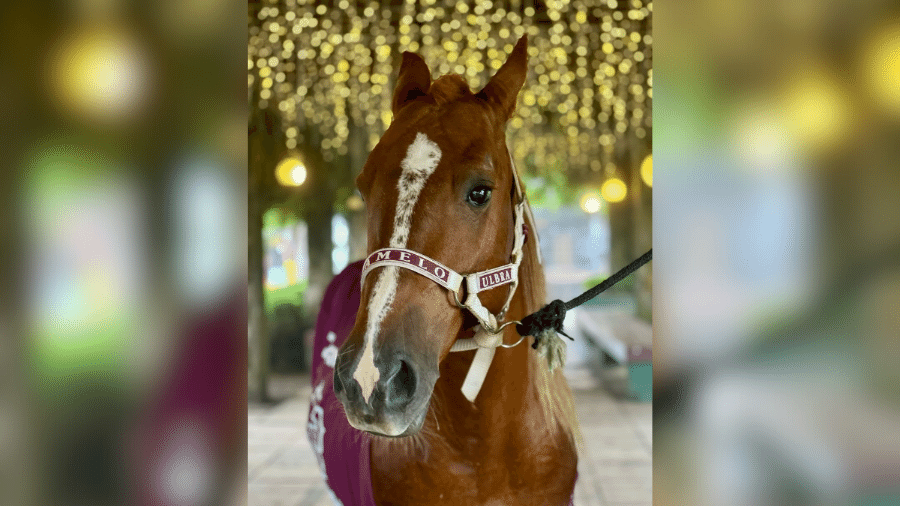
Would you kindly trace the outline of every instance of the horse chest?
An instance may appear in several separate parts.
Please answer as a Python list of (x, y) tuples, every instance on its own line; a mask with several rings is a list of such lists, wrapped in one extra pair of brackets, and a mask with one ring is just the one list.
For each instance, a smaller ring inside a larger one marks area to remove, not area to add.
[(457, 454), (429, 455), (427, 459), (412, 456), (403, 458), (374, 450), (371, 459), (372, 481), (375, 502), (380, 505), (407, 505), (418, 504), (441, 505), (531, 505), (540, 506), (569, 504), (574, 482), (574, 461), (562, 463), (569, 458), (574, 459), (574, 453), (566, 457), (567, 449), (542, 445), (539, 451), (511, 453), (500, 448), (485, 447), (477, 457), (467, 457)]

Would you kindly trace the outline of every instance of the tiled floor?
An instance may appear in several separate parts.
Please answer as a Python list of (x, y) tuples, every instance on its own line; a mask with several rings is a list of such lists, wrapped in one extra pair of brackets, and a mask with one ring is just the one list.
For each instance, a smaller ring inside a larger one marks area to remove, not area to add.
[[(652, 428), (650, 404), (615, 399), (604, 390), (573, 378), (573, 384), (586, 450), (579, 458), (579, 480), (576, 486), (575, 502), (577, 506), (624, 506), (651, 505), (652, 484)], [(248, 506), (329, 506), (333, 504), (325, 490), (313, 453), (308, 444), (305, 431), (308, 408), (309, 386), (308, 376), (276, 378), (273, 384), (274, 396), (288, 398), (275, 406), (249, 405), (248, 410)]]

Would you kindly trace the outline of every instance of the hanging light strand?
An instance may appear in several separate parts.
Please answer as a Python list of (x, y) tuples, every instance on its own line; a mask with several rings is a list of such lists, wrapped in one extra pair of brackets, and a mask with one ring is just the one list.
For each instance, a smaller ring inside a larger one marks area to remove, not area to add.
[[(474, 90), (480, 89), (502, 64), (518, 38), (527, 32), (530, 36), (529, 59), (531, 71), (509, 130), (515, 157), (535, 171), (559, 163), (573, 181), (596, 179), (611, 161), (614, 146), (637, 142), (648, 143), (652, 130), (652, 3), (641, 0), (547, 0), (539, 10), (532, 1), (497, 1), (405, 0), (395, 5), (375, 1), (335, 0), (323, 3), (310, 0), (268, 0), (248, 10), (248, 85), (256, 93), (247, 93), (253, 107), (271, 109), (280, 116), (288, 148), (315, 141), (327, 161), (346, 154), (352, 125), (360, 126), (370, 150), (392, 121), (390, 105), (395, 68), (404, 49), (421, 53), (432, 69), (433, 77), (447, 73), (463, 74)], [(315, 140), (306, 135), (310, 127), (316, 131)]]

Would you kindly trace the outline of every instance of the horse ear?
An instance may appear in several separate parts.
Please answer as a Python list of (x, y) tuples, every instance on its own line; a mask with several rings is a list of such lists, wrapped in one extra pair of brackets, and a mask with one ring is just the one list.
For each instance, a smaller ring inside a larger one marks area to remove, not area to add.
[(392, 111), (395, 116), (404, 105), (415, 98), (426, 95), (430, 87), (431, 81), (431, 76), (429, 68), (422, 57), (417, 54), (409, 52), (404, 52), (392, 103)]
[(517, 95), (524, 83), (527, 73), (527, 35), (523, 35), (519, 40), (505, 63), (478, 94), (479, 97), (498, 107), (504, 121), (508, 120), (515, 109)]

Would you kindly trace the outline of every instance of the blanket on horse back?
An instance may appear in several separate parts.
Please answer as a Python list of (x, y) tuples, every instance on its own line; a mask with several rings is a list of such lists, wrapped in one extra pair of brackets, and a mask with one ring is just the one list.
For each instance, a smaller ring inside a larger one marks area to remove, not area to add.
[(307, 434), (330, 493), (335, 503), (345, 506), (376, 506), (373, 495), (370, 470), (370, 435), (350, 426), (333, 389), (333, 372), (338, 350), (348, 336), (354, 324), (360, 303), (361, 280), (363, 261), (357, 261), (349, 265), (332, 280), (324, 295), (316, 324), (313, 348), (311, 377), (312, 389), (307, 427)]
[(359, 261), (351, 264), (334, 278), (325, 292), (316, 324), (311, 373), (312, 390), (307, 428), (307, 434), (328, 487), (336, 504), (348, 506), (375, 506), (372, 490), (369, 455), (370, 441), (369, 435), (350, 426), (333, 389), (333, 369), (338, 351), (353, 327), (360, 302), (360, 284), (363, 262)]

